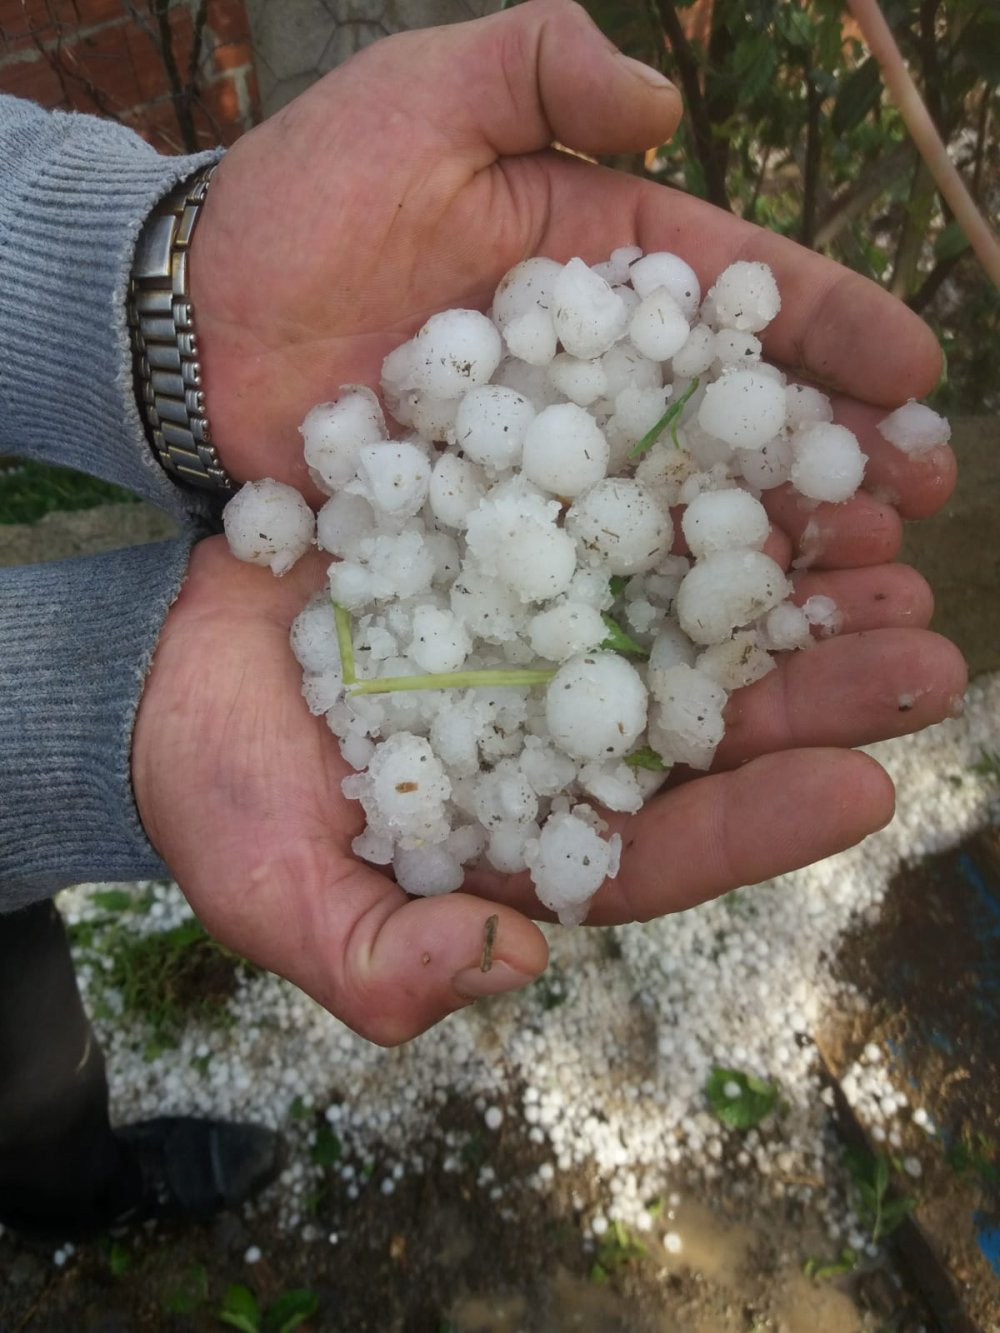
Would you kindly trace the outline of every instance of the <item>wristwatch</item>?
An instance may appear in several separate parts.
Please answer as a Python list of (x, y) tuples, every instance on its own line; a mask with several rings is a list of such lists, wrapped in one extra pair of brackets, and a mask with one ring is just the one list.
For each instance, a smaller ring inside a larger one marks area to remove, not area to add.
[(215, 167), (215, 163), (181, 182), (156, 205), (140, 232), (132, 265), (128, 304), (136, 393), (151, 445), (161, 465), (178, 481), (226, 495), (238, 489), (223, 466), (212, 443), (205, 409), (192, 306), (189, 297), (188, 254), (195, 227)]

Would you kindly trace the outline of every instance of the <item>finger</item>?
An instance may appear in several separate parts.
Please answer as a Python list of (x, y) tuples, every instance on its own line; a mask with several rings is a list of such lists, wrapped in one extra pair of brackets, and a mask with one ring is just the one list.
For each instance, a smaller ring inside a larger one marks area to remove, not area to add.
[(881, 628), (925, 628), (930, 624), (934, 605), (932, 591), (924, 578), (910, 567), (896, 563), (860, 569), (808, 572), (793, 575), (793, 601), (801, 606), (811, 596), (831, 597), (841, 618), (838, 634), (849, 634)]
[[(547, 944), (537, 926), (516, 910), (461, 893), (412, 900), (383, 874), (359, 861), (348, 862), (345, 872), (335, 877), (326, 866), (291, 866), (283, 856), (272, 865), (264, 865), (243, 889), (245, 931), (230, 911), (219, 925), (219, 938), (236, 951), (291, 981), (365, 1038), (387, 1047), (406, 1041), (478, 998), (503, 993), (529, 984), (547, 965)], [(304, 892), (306, 884), (319, 884), (319, 892)]]
[(881, 502), (893, 505), (904, 519), (920, 519), (936, 513), (951, 495), (956, 481), (957, 463), (952, 450), (946, 445), (938, 446), (919, 456), (910, 456), (887, 442), (878, 430), (878, 423), (884, 419), (885, 412), (836, 394), (833, 400), (835, 419), (855, 433), (867, 458), (863, 487)]
[(957, 649), (946, 639), (929, 631), (889, 628), (834, 637), (817, 643), (811, 649), (785, 655), (779, 667), (762, 679), (730, 696), (725, 712), (726, 732), (716, 756), (716, 766), (729, 768), (766, 753), (808, 746), (855, 746), (915, 732), (956, 713), (966, 684), (966, 666)]
[(761, 501), (773, 523), (786, 533), (795, 548), (794, 566), (801, 568), (850, 568), (888, 563), (897, 555), (902, 539), (902, 524), (896, 509), (862, 490), (841, 504), (819, 503), (806, 499), (787, 485), (763, 492)]
[[(888, 822), (893, 813), (893, 789), (889, 778), (877, 763), (865, 755), (839, 749), (818, 749), (763, 756), (738, 769), (702, 777), (657, 796), (633, 817), (611, 816), (610, 821), (623, 837), (623, 859), (617, 878), (604, 882), (586, 917), (587, 925), (606, 925), (635, 920), (642, 921), (689, 908), (732, 889), (795, 870), (853, 845)], [(543, 918), (527, 877), (484, 876), (476, 883), (477, 890)]]

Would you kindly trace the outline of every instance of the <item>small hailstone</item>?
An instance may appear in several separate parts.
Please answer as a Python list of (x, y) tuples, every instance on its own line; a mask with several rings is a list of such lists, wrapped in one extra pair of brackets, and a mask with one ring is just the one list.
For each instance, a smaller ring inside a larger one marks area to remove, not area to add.
[(828, 596), (816, 594), (810, 597), (802, 604), (802, 612), (809, 624), (817, 626), (824, 635), (828, 636), (838, 633), (842, 626), (843, 618), (841, 613), (834, 600)]
[(664, 1236), (663, 1241), (664, 1247), (668, 1253), (675, 1255), (681, 1253), (683, 1249), (683, 1242), (681, 1236), (676, 1232), (667, 1232)]
[(808, 425), (832, 421), (833, 413), (832, 405), (828, 397), (815, 387), (801, 384), (788, 384), (786, 388), (786, 426), (789, 431), (794, 432)]
[(781, 299), (772, 271), (762, 262), (737, 261), (726, 268), (716, 281), (711, 291), (715, 312), (722, 326), (753, 333), (762, 329), (775, 318), (781, 307)]
[(725, 1082), (722, 1090), (724, 1096), (728, 1099), (733, 1100), (740, 1097), (742, 1090), (739, 1084), (731, 1079)]
[(678, 256), (669, 252), (659, 251), (649, 253), (635, 260), (629, 268), (629, 276), (636, 292), (643, 299), (658, 288), (665, 288), (677, 303), (688, 320), (694, 317), (701, 299), (701, 292), (698, 278), (691, 266)]
[(379, 830), (393, 831), (398, 836), (410, 836), (435, 841), (447, 835), (448, 827), (444, 806), (451, 792), (451, 785), (443, 767), (426, 739), (401, 731), (380, 742), (370, 762), (361, 798), (371, 823)]
[(707, 386), (697, 417), (698, 423), (705, 431), (734, 446), (742, 448), (758, 448), (774, 437), (784, 424), (786, 409), (784, 387), (756, 369), (731, 369)]
[(760, 361), (762, 350), (762, 345), (759, 339), (750, 334), (731, 329), (723, 329), (714, 335), (713, 347), (715, 358), (721, 366), (748, 366)]
[(549, 816), (537, 839), (530, 839), (525, 850), (525, 856), (539, 900), (557, 914), (563, 925), (577, 925), (584, 919), (591, 899), (607, 878), (613, 878), (618, 872), (621, 850), (621, 837), (616, 834), (606, 841), (579, 813), (581, 806), (575, 811), (556, 812)]
[(496, 290), (492, 308), (493, 318), (502, 329), (512, 320), (535, 308), (546, 310), (550, 307), (554, 287), (563, 267), (558, 261), (543, 257), (532, 257), (513, 267), (501, 280)]
[(451, 453), (444, 453), (439, 456), (434, 465), (429, 482), (428, 499), (432, 513), (439, 523), (449, 528), (461, 529), (466, 526), (468, 515), (479, 502), (485, 492), (485, 479), (480, 469), (467, 459)]
[(652, 490), (638, 480), (618, 477), (604, 479), (584, 492), (569, 509), (566, 516), (566, 529), (577, 541), (586, 559), (595, 564), (599, 563), (612, 574), (625, 575), (651, 569), (668, 553), (673, 537), (673, 528), (669, 514), (662, 508)]
[(646, 296), (634, 312), (629, 324), (629, 336), (634, 346), (644, 355), (654, 361), (666, 361), (675, 355), (686, 343), (690, 331), (688, 321), (681, 307), (666, 288), (658, 287)]
[(407, 440), (383, 442), (364, 446), (359, 450), (356, 479), (346, 485), (349, 492), (363, 495), (378, 511), (396, 518), (411, 517), (417, 513), (427, 498), (431, 475), (431, 463), (424, 449)]
[(724, 732), (723, 710), (726, 702), (726, 691), (707, 675), (693, 667), (677, 664), (660, 672), (652, 686), (656, 703), (650, 715), (649, 743), (667, 764), (680, 763), (703, 770), (708, 768)]
[(768, 674), (775, 666), (774, 660), (757, 639), (757, 635), (752, 631), (737, 631), (731, 638), (707, 648), (698, 655), (695, 664), (698, 670), (709, 676), (727, 691), (743, 688)]
[(306, 672), (321, 672), (331, 667), (339, 668), (340, 662), (336, 625), (329, 597), (324, 593), (315, 594), (291, 623), (290, 640), (293, 655)]
[(624, 389), (629, 388), (637, 390), (658, 389), (662, 387), (662, 369), (657, 363), (644, 356), (626, 340), (616, 344), (601, 357), (601, 365), (605, 373), (608, 395), (612, 400)]
[(523, 314), (512, 319), (503, 327), (504, 342), (510, 354), (531, 366), (547, 367), (556, 353), (558, 342), (557, 334), (549, 311), (536, 306)]
[(262, 1252), (259, 1247), (255, 1245), (250, 1245), (245, 1251), (243, 1257), (244, 1262), (248, 1265), (254, 1265), (261, 1261), (262, 1256)]
[(360, 539), (373, 533), (375, 528), (375, 515), (371, 505), (364, 496), (340, 490), (327, 501), (317, 515), (317, 543), (321, 549), (343, 558), (349, 558)]
[(555, 281), (552, 297), (552, 314), (555, 330), (564, 350), (576, 357), (590, 358), (599, 356), (608, 350), (624, 332), (626, 320), (626, 307), (621, 297), (614, 292), (606, 281), (594, 272), (578, 257), (567, 263)]
[(733, 549), (716, 552), (697, 562), (684, 578), (677, 596), (676, 609), (682, 630), (698, 644), (719, 643), (730, 636), (733, 630), (750, 624), (785, 598), (791, 589), (781, 567), (760, 551)]
[(642, 249), (638, 246), (623, 246), (613, 250), (608, 260), (591, 266), (596, 272), (612, 285), (627, 282), (629, 275), (629, 266), (642, 256)]
[(525, 602), (548, 599), (565, 592), (576, 568), (576, 549), (571, 535), (558, 526), (559, 502), (543, 496), (519, 477), (493, 487), (469, 516), (466, 533), (468, 552), (482, 567), (489, 570)]
[(467, 630), (450, 609), (441, 609), (431, 605), (421, 605), (414, 609), (412, 621), (412, 639), (408, 649), (409, 655), (421, 670), (430, 674), (455, 672), (461, 667), (472, 648), (472, 640)]
[(304, 457), (314, 481), (328, 493), (334, 494), (353, 476), (359, 450), (364, 444), (377, 442), (386, 438), (385, 420), (376, 395), (369, 388), (362, 386), (344, 386), (337, 401), (319, 404), (310, 410), (300, 428), (304, 446)]
[(430, 317), (413, 339), (413, 376), (417, 389), (434, 397), (447, 399), (460, 397), (470, 389), (488, 382), (501, 360), (502, 344), (499, 332), (490, 320), (477, 310), (448, 310)]
[(822, 422), (803, 428), (792, 437), (793, 460), (790, 475), (791, 482), (800, 493), (808, 498), (830, 502), (841, 502), (851, 497), (861, 483), (867, 459), (861, 450), (855, 435), (845, 427), (830, 423)]
[(692, 554), (697, 557), (703, 557), (716, 551), (737, 547), (759, 549), (764, 545), (770, 530), (769, 518), (762, 504), (746, 492), (738, 489), (729, 489), (720, 491), (707, 491), (697, 496), (687, 507), (682, 518), (682, 531)]
[(672, 358), (672, 367), (675, 377), (690, 378), (704, 374), (711, 366), (715, 358), (715, 334), (707, 324), (696, 324), (690, 330), (687, 340)]
[(567, 754), (583, 760), (619, 757), (629, 752), (643, 729), (646, 719), (646, 690), (637, 671), (620, 655), (609, 651), (579, 654), (562, 665), (549, 683), (546, 692), (546, 719), (551, 735)]
[(594, 607), (581, 602), (567, 601), (551, 607), (533, 616), (528, 626), (529, 643), (538, 656), (558, 663), (578, 653), (598, 646), (608, 634), (601, 613)]
[(791, 474), (793, 455), (791, 441), (783, 434), (779, 434), (759, 448), (751, 449), (735, 449), (734, 456), (736, 467), (748, 485), (762, 491), (771, 489), (788, 481)]
[(484, 1122), (487, 1128), (492, 1131), (498, 1130), (503, 1122), (504, 1117), (503, 1110), (498, 1106), (492, 1105), (486, 1108), (484, 1115)]
[(524, 440), (522, 467), (526, 477), (540, 487), (562, 497), (573, 498), (605, 476), (609, 454), (608, 443), (591, 414), (574, 403), (551, 405), (541, 411), (529, 425)]
[(910, 456), (919, 456), (933, 448), (949, 442), (951, 431), (950, 422), (926, 406), (912, 399), (878, 423), (878, 431), (886, 441)]
[(246, 483), (226, 505), (223, 512), (223, 524), (230, 550), (236, 558), (249, 563), (267, 566), (277, 577), (287, 572), (314, 542), (315, 517), (301, 494), (291, 486), (269, 479)]
[(781, 602), (768, 613), (763, 625), (763, 637), (768, 647), (776, 651), (806, 648), (811, 643), (810, 622), (802, 608), (791, 602)]
[(455, 891), (461, 887), (464, 877), (462, 864), (443, 843), (433, 843), (396, 851), (392, 864), (397, 883), (406, 893), (417, 896), (434, 896)]
[(489, 643), (502, 644), (514, 636), (527, 621), (527, 613), (517, 593), (510, 587), (466, 561), (449, 591), (450, 603), (455, 613), (473, 634)]
[(510, 388), (494, 385), (484, 385), (469, 392), (460, 400), (455, 420), (455, 444), (466, 456), (494, 473), (519, 465), (526, 431), (535, 415), (535, 408), (525, 396)]
[(563, 352), (556, 355), (549, 364), (548, 372), (551, 383), (563, 395), (578, 406), (587, 407), (608, 392), (607, 375), (600, 360), (582, 360)]
[(606, 809), (613, 811), (635, 813), (642, 807), (643, 799), (635, 770), (623, 762), (604, 763), (597, 761), (591, 761), (581, 767), (577, 776), (581, 785), (590, 796)]

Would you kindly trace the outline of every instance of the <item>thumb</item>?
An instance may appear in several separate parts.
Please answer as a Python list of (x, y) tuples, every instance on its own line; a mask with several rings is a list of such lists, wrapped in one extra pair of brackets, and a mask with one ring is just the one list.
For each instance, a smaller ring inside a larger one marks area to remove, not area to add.
[(530, 0), (507, 11), (474, 22), (404, 34), (368, 49), (373, 60), (384, 59), (416, 73), (417, 86), (428, 98), (427, 117), (460, 149), (471, 153), (480, 168), (498, 157), (539, 151), (554, 142), (593, 155), (639, 151), (669, 140), (681, 119), (682, 105), (678, 90), (659, 72), (624, 55), (606, 38), (581, 6), (569, 0)]

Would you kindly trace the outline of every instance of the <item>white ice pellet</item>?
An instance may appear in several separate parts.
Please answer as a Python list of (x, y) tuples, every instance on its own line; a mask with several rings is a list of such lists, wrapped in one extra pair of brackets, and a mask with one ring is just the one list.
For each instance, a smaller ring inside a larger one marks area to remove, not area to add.
[(431, 475), (431, 462), (425, 450), (412, 442), (403, 440), (383, 442), (364, 446), (358, 452), (356, 479), (346, 484), (348, 491), (365, 497), (376, 510), (398, 519), (410, 517), (417, 513), (427, 498)]
[(780, 295), (773, 274), (767, 265), (758, 262), (738, 261), (729, 266), (719, 276), (710, 292), (718, 321), (722, 326), (753, 333), (762, 329), (776, 317), (781, 307)]
[(535, 308), (547, 310), (551, 304), (552, 293), (563, 266), (557, 261), (543, 257), (532, 257), (513, 267), (501, 280), (496, 290), (492, 310), (494, 320), (502, 329), (512, 320)]
[(867, 459), (861, 450), (855, 435), (845, 427), (829, 422), (821, 422), (802, 429), (792, 437), (793, 460), (790, 475), (791, 482), (802, 495), (820, 501), (841, 502), (851, 497), (861, 483)]
[(788, 481), (790, 477), (793, 459), (792, 441), (783, 434), (779, 434), (759, 448), (751, 449), (738, 449), (734, 451), (734, 461), (739, 473), (750, 486), (762, 491), (771, 489)]
[(655, 703), (650, 715), (649, 743), (667, 764), (683, 763), (697, 769), (707, 769), (724, 732), (723, 710), (727, 699), (726, 691), (711, 677), (691, 666), (678, 664), (659, 673), (654, 688)]
[(687, 340), (690, 332), (688, 321), (680, 305), (666, 288), (658, 287), (643, 299), (632, 315), (629, 325), (629, 337), (639, 352), (653, 361), (665, 361), (674, 356), (683, 346)]
[(770, 611), (764, 621), (763, 630), (763, 637), (768, 647), (777, 651), (807, 648), (811, 641), (810, 622), (802, 608), (791, 602), (781, 602)]
[(268, 567), (278, 577), (288, 571), (313, 543), (315, 531), (315, 519), (312, 511), (300, 493), (291, 486), (269, 479), (245, 483), (227, 503), (223, 512), (224, 530), (232, 555), (245, 562)]
[(879, 432), (885, 440), (911, 457), (918, 457), (933, 448), (950, 441), (950, 422), (926, 406), (911, 399), (877, 424)]
[(346, 385), (336, 401), (319, 404), (310, 410), (300, 428), (303, 441), (305, 459), (313, 479), (323, 490), (333, 494), (353, 476), (359, 450), (362, 445), (386, 439), (385, 420), (376, 395), (368, 387)]
[(596, 274), (579, 258), (573, 258), (566, 264), (556, 279), (553, 289), (551, 310), (555, 331), (565, 351), (578, 358), (590, 358), (599, 356), (608, 350), (624, 332), (627, 315), (625, 303), (603, 278)]
[(466, 458), (447, 452), (440, 455), (434, 464), (428, 487), (428, 498), (431, 510), (438, 522), (449, 528), (465, 528), (468, 516), (483, 497), (486, 487), (485, 479), (480, 468)]
[(525, 602), (552, 598), (565, 591), (576, 568), (576, 550), (571, 535), (558, 525), (560, 507), (557, 501), (544, 496), (518, 476), (493, 488), (470, 514), (466, 529), (468, 551), (483, 569), (488, 569)]
[(540, 487), (562, 497), (573, 498), (605, 476), (609, 454), (608, 444), (599, 426), (585, 409), (573, 403), (554, 404), (540, 411), (529, 425), (524, 440), (522, 463), (525, 476)]
[(658, 288), (665, 288), (677, 303), (688, 320), (692, 319), (698, 308), (701, 298), (700, 284), (696, 274), (689, 264), (679, 256), (667, 251), (653, 251), (637, 259), (630, 265), (629, 274), (633, 287), (642, 300)]
[(445, 804), (451, 792), (451, 784), (442, 765), (425, 738), (400, 731), (380, 742), (369, 765), (361, 798), (370, 822), (378, 829), (402, 837), (433, 841), (443, 839), (449, 832)]
[(422, 327), (413, 340), (413, 375), (415, 387), (422, 392), (441, 399), (455, 399), (476, 386), (486, 384), (499, 364), (502, 356), (502, 344), (500, 334), (491, 320), (477, 310), (448, 310), (432, 316)]
[(784, 599), (791, 589), (781, 567), (760, 551), (733, 549), (715, 552), (696, 563), (684, 578), (677, 596), (676, 609), (682, 630), (697, 643), (706, 645), (723, 641), (736, 629), (750, 624)]
[(317, 542), (320, 548), (343, 558), (348, 558), (362, 538), (370, 535), (374, 532), (376, 520), (371, 504), (364, 496), (350, 493), (341, 490), (332, 496), (322, 507), (317, 515)]
[(504, 327), (504, 341), (510, 354), (530, 366), (547, 367), (556, 353), (558, 342), (557, 334), (549, 311), (536, 306), (510, 320)]
[(717, 551), (738, 547), (760, 549), (768, 537), (770, 525), (768, 516), (762, 504), (747, 492), (737, 489), (703, 492), (687, 506), (682, 519), (682, 531), (693, 556), (702, 557)]
[(339, 666), (340, 662), (335, 620), (329, 596), (321, 592), (313, 596), (293, 621), (290, 630), (290, 641), (293, 654), (305, 671), (316, 673)]
[(462, 864), (442, 842), (397, 850), (392, 863), (396, 881), (405, 892), (417, 896), (434, 896), (455, 891), (461, 886), (464, 876)]
[(828, 596), (816, 594), (808, 598), (802, 605), (802, 611), (809, 624), (818, 627), (825, 637), (836, 634), (842, 626), (842, 615), (834, 600)]
[(584, 492), (566, 512), (566, 530), (578, 543), (584, 560), (592, 564), (600, 564), (611, 574), (626, 575), (653, 568), (668, 551), (673, 538), (673, 528), (669, 513), (662, 508), (652, 490), (638, 480), (618, 477), (604, 479)]
[(607, 375), (600, 360), (582, 360), (564, 352), (554, 356), (548, 367), (549, 379), (558, 392), (580, 407), (587, 407), (606, 394), (608, 390)]
[(565, 601), (533, 616), (528, 626), (529, 643), (539, 657), (558, 662), (585, 650), (597, 647), (608, 634), (600, 612), (594, 607), (582, 602)]
[(698, 670), (709, 676), (728, 692), (750, 685), (774, 669), (775, 662), (766, 649), (758, 641), (757, 635), (752, 631), (737, 631), (731, 638), (707, 648), (698, 655), (695, 664)]
[(623, 762), (609, 762), (591, 761), (581, 767), (577, 776), (580, 784), (589, 795), (605, 808), (613, 811), (634, 813), (640, 809), (643, 803), (643, 797), (634, 768)]
[(833, 416), (832, 405), (828, 397), (815, 387), (801, 384), (788, 384), (786, 388), (786, 427), (789, 431), (794, 432), (808, 425), (831, 421)]
[(675, 354), (672, 361), (672, 368), (675, 375), (685, 379), (703, 375), (711, 366), (715, 358), (715, 334), (708, 324), (696, 324), (690, 329), (688, 337), (682, 346)]
[(444, 609), (431, 605), (421, 605), (414, 609), (412, 621), (412, 639), (408, 648), (409, 655), (422, 670), (429, 673), (445, 673), (459, 670), (472, 648), (472, 640), (466, 628), (450, 609)]
[(556, 913), (563, 925), (579, 924), (586, 915), (591, 899), (605, 879), (617, 875), (621, 851), (621, 837), (616, 834), (606, 841), (584, 820), (578, 806), (576, 811), (558, 812), (549, 817), (538, 838), (529, 840), (525, 854), (539, 900)]
[(697, 417), (698, 423), (705, 431), (738, 448), (758, 448), (774, 437), (784, 424), (786, 408), (784, 387), (756, 368), (729, 370), (707, 386)]
[(509, 468), (520, 465), (525, 434), (535, 414), (533, 404), (523, 395), (505, 386), (487, 385), (472, 390), (460, 400), (455, 420), (455, 444), (466, 456), (495, 474)]
[(572, 757), (585, 760), (623, 756), (632, 748), (646, 721), (646, 688), (634, 667), (618, 654), (605, 651), (579, 654), (561, 666), (546, 688), (546, 720), (552, 737)]

